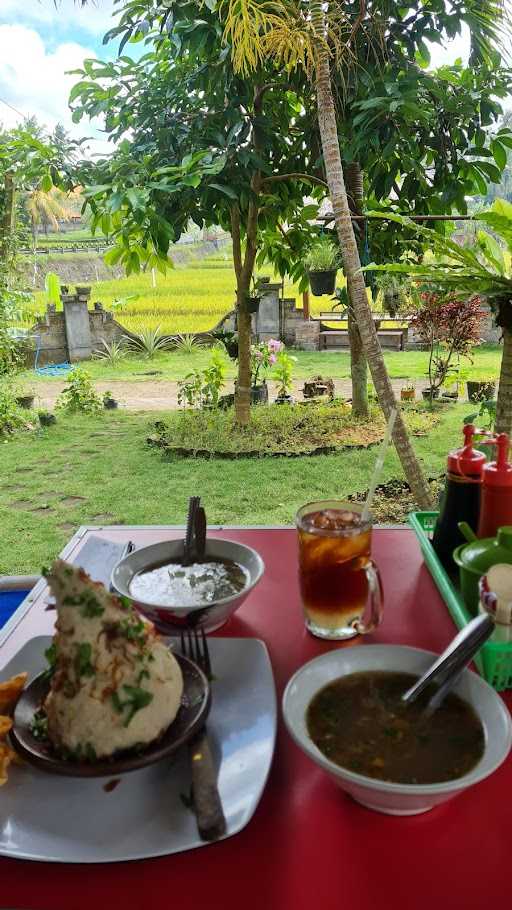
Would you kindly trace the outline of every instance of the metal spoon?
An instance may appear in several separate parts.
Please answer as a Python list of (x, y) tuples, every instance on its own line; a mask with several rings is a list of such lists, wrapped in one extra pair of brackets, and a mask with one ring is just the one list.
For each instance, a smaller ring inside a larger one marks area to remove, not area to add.
[(403, 694), (401, 700), (406, 704), (411, 704), (428, 685), (436, 683), (438, 688), (429, 701), (426, 710), (427, 715), (432, 714), (439, 706), (448, 692), (455, 684), (464, 669), (482, 645), (490, 636), (493, 632), (495, 627), (492, 617), (487, 614), (483, 614), (470, 621), (455, 637), (450, 644), (434, 663), (418, 681)]

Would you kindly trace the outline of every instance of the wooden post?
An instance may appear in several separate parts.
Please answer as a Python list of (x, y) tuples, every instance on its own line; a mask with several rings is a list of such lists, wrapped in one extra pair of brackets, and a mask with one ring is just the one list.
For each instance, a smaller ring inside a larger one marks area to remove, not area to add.
[(302, 296), (303, 300), (303, 319), (308, 321), (310, 317), (309, 300), (309, 291), (305, 291)]

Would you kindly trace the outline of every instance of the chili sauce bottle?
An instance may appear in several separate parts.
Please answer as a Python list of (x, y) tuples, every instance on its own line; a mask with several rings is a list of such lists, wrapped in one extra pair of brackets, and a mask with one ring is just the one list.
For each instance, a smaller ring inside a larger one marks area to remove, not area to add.
[(509, 445), (508, 434), (500, 433), (491, 441), (497, 448), (497, 459), (485, 465), (483, 469), (481, 501), (481, 508), (477, 534), (479, 538), (495, 537), (499, 527), (512, 525), (512, 465), (507, 460)]
[(435, 527), (432, 543), (438, 557), (447, 571), (452, 572), (456, 569), (452, 556), (454, 549), (466, 541), (458, 527), (459, 522), (464, 521), (475, 531), (479, 521), (483, 469), (487, 459), (484, 453), (473, 448), (472, 442), (476, 431), (474, 425), (468, 424), (463, 427), (464, 446), (449, 453), (448, 457), (445, 487), (441, 500), (439, 516)]

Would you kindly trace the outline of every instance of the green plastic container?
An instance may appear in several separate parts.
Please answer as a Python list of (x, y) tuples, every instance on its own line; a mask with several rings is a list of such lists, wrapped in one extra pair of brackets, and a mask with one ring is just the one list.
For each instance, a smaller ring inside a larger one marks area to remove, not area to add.
[[(409, 517), (409, 522), (418, 538), (425, 562), (448, 609), (457, 627), (461, 630), (472, 618), (473, 614), (467, 607), (461, 594), (438, 559), (431, 543), (431, 538), (439, 512), (412, 512)], [(488, 641), (481, 648), (474, 661), (479, 672), (494, 689), (501, 691), (512, 687), (512, 642), (502, 643)]]

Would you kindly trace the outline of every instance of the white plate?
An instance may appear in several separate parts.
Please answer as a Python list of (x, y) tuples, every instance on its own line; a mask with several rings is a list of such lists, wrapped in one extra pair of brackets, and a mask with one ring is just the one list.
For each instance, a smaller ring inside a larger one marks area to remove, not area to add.
[[(181, 798), (190, 794), (190, 778), (186, 749), (172, 761), (165, 760), (149, 767), (122, 775), (119, 783), (110, 793), (103, 790), (110, 778), (75, 779), (52, 776), (29, 765), (10, 767), (8, 783), (1, 789), (0, 836), (0, 855), (32, 860), (74, 863), (103, 863), (162, 856), (204, 846), (198, 835), (195, 818)], [(236, 834), (248, 824), (261, 798), (269, 772), (275, 744), (276, 728), (276, 699), (272, 671), (266, 646), (257, 639), (211, 638), (209, 644), (214, 674), (212, 708), (207, 727), (213, 752), (219, 764), (219, 788), (227, 823), (227, 837)], [(29, 641), (1, 672), (1, 680), (24, 670), (32, 677), (45, 667), (44, 651), (52, 639), (38, 636)]]

